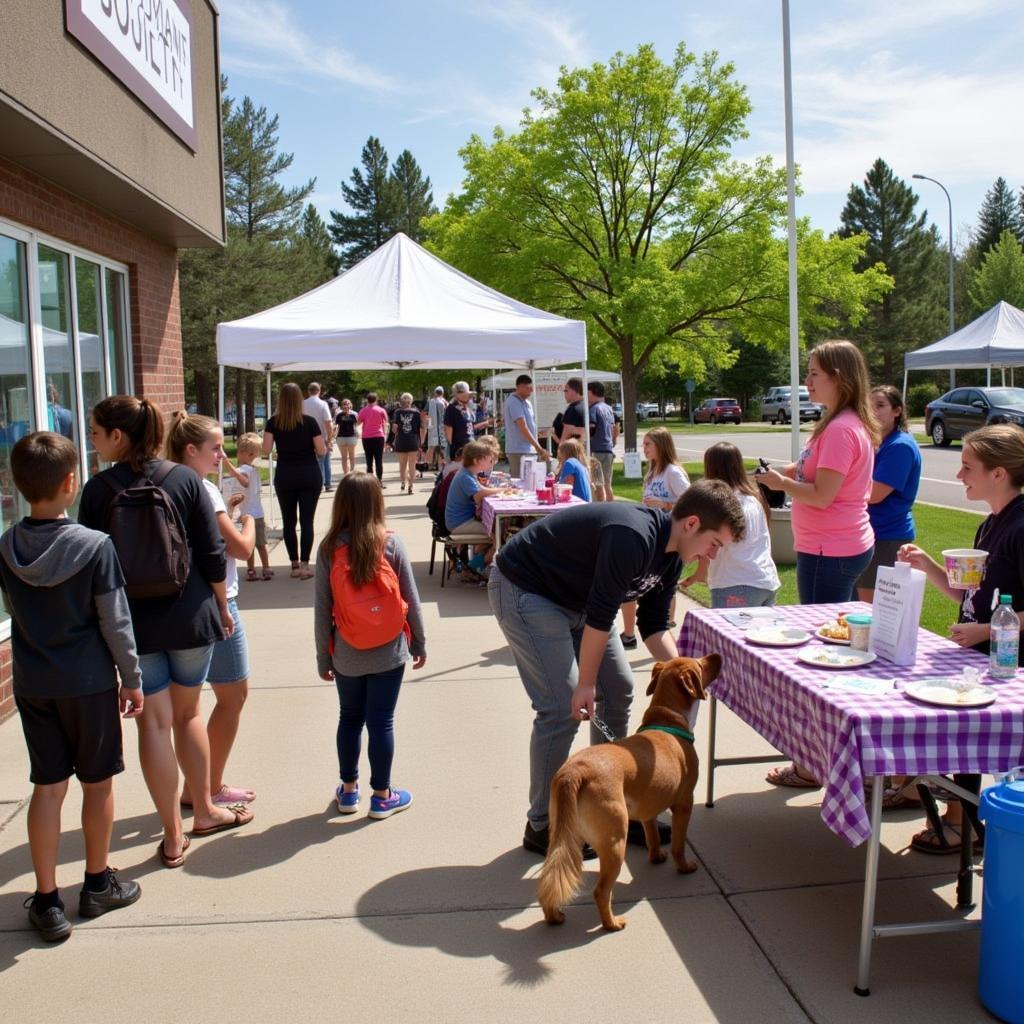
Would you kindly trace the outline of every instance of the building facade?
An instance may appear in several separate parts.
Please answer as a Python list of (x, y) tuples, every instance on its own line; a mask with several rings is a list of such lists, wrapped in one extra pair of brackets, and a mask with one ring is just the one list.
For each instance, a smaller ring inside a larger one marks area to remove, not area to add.
[[(59, 430), (79, 444), (83, 480), (100, 468), (87, 434), (89, 409), (104, 396), (119, 393), (143, 394), (169, 409), (182, 406), (184, 395), (177, 260), (178, 248), (222, 245), (225, 237), (217, 10), (209, 0), (4, 0), (0, 38), (0, 529), (5, 529), (27, 511), (9, 476), (9, 448), (24, 434), (37, 429)], [(9, 623), (0, 609), (0, 719), (12, 711)]]

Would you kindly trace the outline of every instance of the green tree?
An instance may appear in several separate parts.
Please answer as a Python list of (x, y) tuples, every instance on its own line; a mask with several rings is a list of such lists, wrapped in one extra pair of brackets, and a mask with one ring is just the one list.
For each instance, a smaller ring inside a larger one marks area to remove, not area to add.
[(314, 256), (322, 260), (325, 266), (329, 269), (332, 276), (337, 275), (340, 268), (340, 260), (333, 246), (330, 234), (325, 223), (314, 205), (310, 203), (306, 207), (301, 220), (300, 235), (302, 240), (309, 248)]
[(1019, 308), (1024, 308), (1024, 249), (1011, 230), (1007, 229), (1002, 234), (996, 245), (984, 255), (970, 287), (970, 296), (975, 314), (983, 313), (1000, 301), (1005, 301)]
[[(184, 362), (186, 367), (186, 392), (206, 415), (215, 413), (216, 323), (245, 316), (287, 300), (323, 282), (332, 275), (322, 253), (309, 245), (298, 231), (298, 217), (315, 180), (297, 189), (285, 189), (276, 179), (291, 165), (292, 155), (277, 153), (277, 117), (270, 118), (264, 108), (257, 109), (246, 96), (238, 110), (227, 92), (227, 80), (222, 78), (222, 114), (224, 126), (225, 187), (228, 207), (227, 241), (224, 248), (182, 249), (178, 256)], [(239, 423), (247, 429), (253, 428), (257, 374), (236, 370), (227, 392), (239, 411)]]
[[(430, 241), (441, 256), (482, 280), (535, 305), (587, 321), (592, 363), (622, 368), (626, 444), (635, 444), (637, 379), (650, 368), (675, 364), (684, 376), (703, 380), (709, 368), (732, 360), (728, 339), (734, 329), (766, 344), (780, 344), (786, 335), (786, 259), (779, 233), (785, 210), (785, 176), (767, 158), (744, 164), (731, 158), (732, 146), (745, 136), (750, 103), (732, 68), (712, 53), (697, 57), (680, 45), (671, 63), (661, 62), (650, 45), (628, 55), (618, 54), (607, 64), (562, 71), (555, 91), (535, 90), (537, 115), (526, 113), (515, 135), (496, 130), (491, 145), (474, 135), (461, 152), (466, 170), (464, 191), (425, 223)], [(854, 275), (851, 262), (862, 257), (861, 243), (815, 237), (804, 225), (803, 235), (816, 254), (824, 253), (835, 283), (815, 281), (809, 295), (828, 290), (853, 320), (888, 282), (877, 269)]]
[(978, 224), (974, 240), (980, 256), (984, 255), (998, 243), (1006, 230), (1011, 231), (1018, 240), (1024, 242), (1024, 221), (1015, 196), (1001, 175), (986, 193), (978, 217)]
[(283, 238), (295, 228), (306, 200), (315, 187), (316, 179), (312, 178), (303, 185), (287, 189), (277, 180), (293, 163), (293, 154), (278, 152), (278, 116), (270, 117), (265, 107), (257, 107), (247, 95), (238, 108), (227, 94), (227, 79), (222, 77), (222, 110), (224, 146), (225, 198), (228, 222), (240, 227), (249, 240), (260, 234), (276, 240)]
[(394, 187), (396, 209), (394, 216), (394, 228), (405, 233), (409, 238), (421, 243), (424, 234), (421, 225), (424, 218), (438, 212), (434, 204), (430, 178), (423, 176), (422, 170), (410, 151), (406, 149), (397, 158), (391, 170), (391, 177)]
[(354, 211), (351, 215), (331, 209), (329, 230), (334, 242), (341, 248), (341, 265), (347, 269), (370, 254), (393, 235), (400, 206), (397, 183), (388, 173), (389, 159), (386, 151), (378, 138), (371, 136), (363, 148), (361, 158), (363, 170), (354, 167), (351, 174), (351, 185), (343, 182), (341, 186), (346, 203)]
[(867, 241), (860, 267), (882, 264), (894, 280), (894, 286), (858, 325), (851, 325), (851, 332), (863, 349), (875, 380), (892, 383), (904, 352), (948, 334), (948, 310), (945, 279), (947, 265), (935, 226), (927, 226), (927, 211), (915, 214), (917, 196), (879, 157), (867, 173), (863, 185), (852, 185), (841, 218), (840, 236), (866, 235)]

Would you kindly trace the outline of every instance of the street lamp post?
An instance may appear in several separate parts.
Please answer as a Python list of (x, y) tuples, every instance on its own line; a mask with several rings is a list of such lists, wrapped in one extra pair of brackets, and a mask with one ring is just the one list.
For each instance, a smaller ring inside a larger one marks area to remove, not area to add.
[[(949, 193), (945, 186), (935, 179), (924, 175), (915, 173), (911, 178), (921, 180), (927, 180), (939, 186), (945, 194), (947, 200), (949, 216), (948, 247), (949, 249), (948, 266), (949, 281), (948, 286), (949, 318), (949, 334), (955, 333), (954, 294), (954, 262), (952, 205)], [(955, 385), (955, 370), (950, 368), (950, 379), (949, 383), (951, 390)]]

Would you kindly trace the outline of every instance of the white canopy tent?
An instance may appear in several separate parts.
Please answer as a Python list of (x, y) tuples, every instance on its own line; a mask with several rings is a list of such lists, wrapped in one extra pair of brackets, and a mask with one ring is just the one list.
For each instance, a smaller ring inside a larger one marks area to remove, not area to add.
[(1024, 365), (1024, 311), (1001, 301), (962, 329), (938, 341), (905, 355), (904, 390), (906, 395), (908, 373), (912, 370), (934, 369), (983, 368), (987, 369), (987, 383), (991, 385), (991, 373), (993, 366), (1002, 370), (1005, 384), (1005, 369)]

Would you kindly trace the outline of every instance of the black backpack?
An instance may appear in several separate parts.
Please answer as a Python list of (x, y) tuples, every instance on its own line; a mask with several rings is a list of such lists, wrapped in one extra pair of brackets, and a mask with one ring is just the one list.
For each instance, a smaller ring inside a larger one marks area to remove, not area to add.
[(142, 474), (126, 487), (110, 470), (99, 474), (114, 493), (104, 516), (104, 530), (111, 536), (126, 582), (126, 595), (133, 599), (179, 596), (184, 588), (190, 569), (190, 553), (182, 520), (170, 496), (160, 486), (177, 464), (170, 461), (162, 461), (151, 474)]

